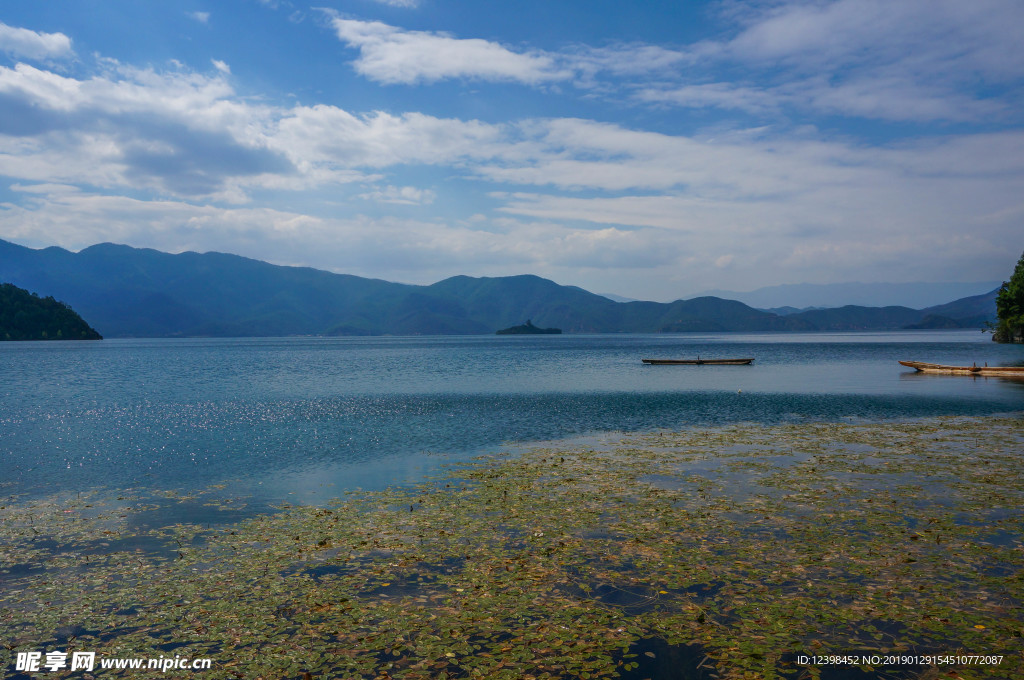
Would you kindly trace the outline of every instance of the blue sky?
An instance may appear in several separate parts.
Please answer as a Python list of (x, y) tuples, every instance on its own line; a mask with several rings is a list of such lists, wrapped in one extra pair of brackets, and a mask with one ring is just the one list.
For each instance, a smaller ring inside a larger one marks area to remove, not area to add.
[(32, 247), (58, 245), (74, 250), (105, 240), (174, 252), (219, 250), (270, 261), (413, 283), (430, 283), (455, 274), (490, 276), (533, 273), (594, 291), (665, 301), (715, 288), (741, 290), (786, 283), (973, 281), (1006, 279), (1024, 247), (1024, 3), (1014, 0), (610, 1), (487, 3), (439, 0), (140, 2), (133, 0), (6, 0), (0, 7), (0, 237)]

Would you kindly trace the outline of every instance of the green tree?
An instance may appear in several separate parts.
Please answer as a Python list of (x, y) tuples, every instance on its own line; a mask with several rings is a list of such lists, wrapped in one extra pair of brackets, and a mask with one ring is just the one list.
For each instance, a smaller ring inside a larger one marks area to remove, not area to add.
[(36, 294), (4, 282), (0, 286), (0, 340), (100, 339), (102, 337), (65, 303), (57, 301), (51, 296), (43, 298)]
[(998, 321), (992, 338), (998, 342), (1024, 342), (1024, 254), (1022, 254), (1009, 281), (1003, 283), (997, 295), (996, 303)]

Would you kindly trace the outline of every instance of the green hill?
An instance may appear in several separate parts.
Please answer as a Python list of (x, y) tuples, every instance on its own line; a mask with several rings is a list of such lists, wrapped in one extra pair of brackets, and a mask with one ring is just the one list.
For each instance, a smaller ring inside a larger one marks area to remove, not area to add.
[(51, 297), (42, 298), (35, 294), (11, 284), (0, 284), (0, 341), (21, 340), (94, 340), (103, 338), (66, 304), (58, 301)]

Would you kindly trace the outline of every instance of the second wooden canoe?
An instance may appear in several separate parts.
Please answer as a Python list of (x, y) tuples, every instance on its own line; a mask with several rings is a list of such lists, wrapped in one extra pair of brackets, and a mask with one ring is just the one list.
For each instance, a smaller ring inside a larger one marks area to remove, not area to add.
[(1024, 367), (982, 366), (955, 366), (913, 361), (901, 361), (900, 364), (924, 373), (928, 373), (952, 375), (965, 375), (999, 377), (1017, 377), (1024, 378)]

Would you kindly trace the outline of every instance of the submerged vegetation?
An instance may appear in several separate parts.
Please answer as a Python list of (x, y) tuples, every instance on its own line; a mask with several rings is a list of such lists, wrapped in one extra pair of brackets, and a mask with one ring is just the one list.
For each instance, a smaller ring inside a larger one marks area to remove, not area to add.
[[(8, 501), (0, 510), (0, 624), (5, 642), (0, 664), (10, 669), (17, 651), (96, 651), (98, 657), (212, 657), (216, 677), (261, 678), (826, 678), (839, 667), (801, 663), (800, 655), (903, 655), (903, 663), (859, 664), (864, 678), (1024, 678), (1024, 421), (1013, 417), (871, 424), (749, 425), (625, 436), (588, 446), (535, 448), (518, 455), (485, 458), (428, 484), (377, 493), (354, 493), (325, 507), (288, 507), (235, 524), (139, 528), (146, 508), (139, 500)], [(943, 659), (945, 655), (1001, 656), (999, 664)], [(140, 541), (157, 541), (164, 549), (143, 548)], [(212, 502), (181, 496), (171, 502)]]

